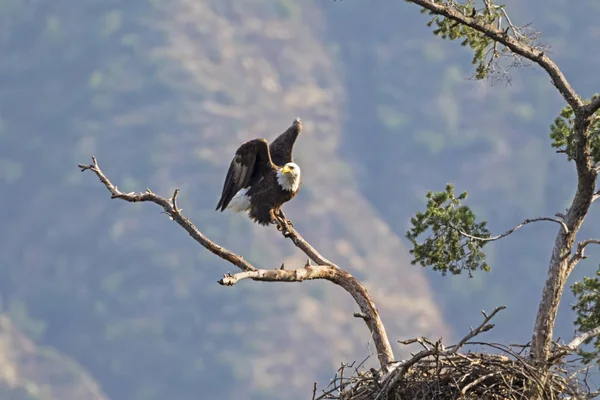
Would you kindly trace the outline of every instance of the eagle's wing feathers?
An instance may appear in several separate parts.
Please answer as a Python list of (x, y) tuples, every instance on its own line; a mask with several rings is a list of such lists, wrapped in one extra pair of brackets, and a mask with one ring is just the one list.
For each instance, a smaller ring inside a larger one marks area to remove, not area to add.
[(266, 172), (271, 168), (275, 168), (271, 160), (267, 141), (261, 138), (252, 140), (244, 143), (238, 148), (227, 173), (221, 196), (216, 209), (222, 211), (226, 209), (229, 203), (238, 191), (249, 186), (259, 179)]
[(302, 129), (302, 122), (300, 118), (296, 118), (288, 129), (281, 134), (273, 141), (271, 143), (269, 147), (272, 160), (275, 165), (282, 166), (289, 162), (293, 162), (292, 151), (297, 138)]

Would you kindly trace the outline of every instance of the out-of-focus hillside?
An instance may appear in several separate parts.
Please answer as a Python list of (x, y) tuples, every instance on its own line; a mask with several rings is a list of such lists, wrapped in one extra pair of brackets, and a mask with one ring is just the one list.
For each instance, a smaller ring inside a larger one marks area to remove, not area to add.
[[(352, 316), (356, 306), (341, 289), (320, 282), (292, 285), (245, 283), (233, 288), (219, 287), (215, 280), (234, 268), (198, 246), (154, 206), (114, 202), (91, 175), (79, 173), (75, 166), (95, 154), (107, 175), (123, 190), (142, 190), (148, 187), (164, 194), (181, 187), (180, 206), (205, 234), (262, 267), (277, 267), (284, 260), (289, 267), (303, 265), (304, 257), (274, 229), (253, 226), (244, 216), (213, 212), (232, 153), (241, 141), (261, 135), (271, 139), (299, 116), (305, 127), (294, 154), (303, 169), (304, 183), (300, 195), (285, 208), (298, 230), (326, 254), (363, 280), (377, 301), (392, 342), (409, 335), (448, 335), (422, 271), (408, 265), (407, 252), (399, 238), (361, 193), (350, 160), (340, 157), (340, 146), (347, 139), (342, 128), (348, 94), (338, 73), (341, 61), (324, 40), (325, 21), (317, 3), (249, 1), (95, 1), (77, 5), (63, 0), (50, 3), (4, 1), (0, 1), (2, 91), (0, 95), (0, 157), (2, 186), (12, 205), (0, 210), (3, 263), (0, 272), (0, 291), (9, 314), (32, 339), (77, 360), (86, 368), (111, 399), (196, 399), (199, 392), (210, 398), (267, 399), (304, 398), (314, 379), (326, 380), (341, 361), (358, 360), (373, 352), (366, 327)], [(54, 385), (52, 378), (40, 377), (38, 385)]]
[(81, 365), (50, 348), (38, 346), (23, 334), (11, 321), (6, 315), (0, 315), (0, 397), (4, 400), (52, 400), (56, 399), (73, 400), (85, 399), (96, 400), (105, 400), (106, 398), (98, 386)]
[[(1, 352), (0, 390), (10, 389), (13, 396), (24, 387), (45, 389), (26, 392), (39, 398), (182, 399), (212, 398), (231, 399), (305, 399), (314, 379), (326, 382), (340, 361), (360, 360), (374, 351), (365, 325), (351, 316), (356, 307), (343, 290), (321, 281), (292, 285), (244, 282), (233, 288), (219, 287), (215, 280), (235, 268), (196, 245), (185, 232), (149, 204), (126, 204), (112, 199), (92, 175), (78, 172), (75, 165), (95, 154), (105, 172), (123, 191), (151, 189), (164, 194), (181, 187), (180, 207), (206, 235), (264, 268), (301, 266), (306, 259), (274, 229), (253, 225), (245, 216), (213, 212), (228, 165), (239, 142), (259, 136), (272, 139), (299, 116), (305, 125), (294, 154), (303, 171), (303, 190), (285, 209), (297, 229), (323, 252), (365, 282), (379, 306), (391, 341), (417, 335), (449, 337), (479, 320), (479, 311), (504, 304), (509, 307), (486, 338), (527, 342), (556, 226), (534, 225), (489, 248), (492, 273), (442, 278), (410, 265), (403, 237), (409, 217), (422, 206), (425, 193), (455, 181), (457, 191), (470, 190), (469, 204), (499, 232), (530, 216), (551, 215), (565, 207), (574, 185), (572, 167), (549, 147), (548, 126), (563, 104), (545, 75), (536, 69), (514, 69), (510, 85), (468, 81), (471, 55), (458, 44), (434, 37), (416, 7), (401, 1), (296, 2), (289, 0), (190, 0), (72, 1), (0, 0), (0, 185), (5, 201), (0, 209), (0, 290), (5, 326), (17, 325), (24, 348), (33, 349), (26, 368), (13, 357), (15, 345)], [(596, 2), (537, 1), (508, 3), (514, 23), (533, 22), (575, 88), (588, 97), (600, 88)], [(571, 335), (572, 327), (566, 296), (557, 334)], [(572, 278), (591, 273), (595, 252)], [(589, 217), (588, 228), (599, 217), (596, 210)], [(80, 395), (84, 387), (97, 394)]]

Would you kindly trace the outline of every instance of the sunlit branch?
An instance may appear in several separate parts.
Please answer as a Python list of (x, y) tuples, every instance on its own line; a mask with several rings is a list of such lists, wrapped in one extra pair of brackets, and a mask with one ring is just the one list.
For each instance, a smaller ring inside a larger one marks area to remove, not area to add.
[(251, 279), (256, 281), (271, 282), (301, 282), (305, 280), (311, 280), (320, 279), (334, 281), (340, 278), (336, 276), (337, 270), (328, 266), (317, 266), (311, 265), (303, 268), (292, 270), (278, 269), (270, 270), (258, 269), (250, 271), (244, 271), (233, 274), (225, 274), (223, 278), (217, 282), (223, 285), (232, 286), (244, 279)]
[(566, 346), (573, 351), (579, 348), (583, 343), (591, 338), (595, 337), (599, 335), (600, 335), (600, 327), (596, 327), (596, 328), (581, 334), (572, 339), (570, 343)]

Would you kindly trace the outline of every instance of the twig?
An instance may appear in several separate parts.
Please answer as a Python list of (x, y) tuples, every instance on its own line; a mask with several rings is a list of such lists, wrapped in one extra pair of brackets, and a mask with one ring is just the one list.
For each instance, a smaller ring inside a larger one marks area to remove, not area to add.
[(364, 320), (370, 331), (377, 350), (378, 358), (382, 369), (386, 372), (394, 360), (393, 352), (378, 311), (370, 295), (364, 286), (348, 272), (340, 268), (317, 252), (313, 247), (296, 232), (291, 223), (282, 212), (278, 224), (284, 236), (288, 237), (311, 259), (318, 265), (312, 265), (308, 263), (302, 268), (294, 270), (275, 269), (271, 270), (258, 269), (238, 255), (222, 247), (209, 239), (196, 228), (189, 219), (182, 215), (177, 206), (177, 197), (180, 189), (175, 190), (170, 200), (155, 194), (148, 188), (145, 193), (123, 193), (106, 177), (100, 168), (95, 157), (92, 157), (92, 165), (78, 164), (81, 171), (93, 171), (111, 194), (111, 198), (117, 198), (130, 202), (151, 202), (161, 206), (169, 217), (185, 229), (197, 242), (210, 251), (238, 267), (242, 272), (235, 274), (226, 274), (218, 283), (227, 286), (233, 286), (239, 281), (245, 279), (252, 279), (257, 281), (278, 282), (299, 282), (312, 279), (324, 279), (342, 287), (352, 296), (359, 307)]
[(316, 396), (317, 387), (317, 383), (315, 380), (313, 387), (312, 400), (315, 400)]
[(593, 244), (600, 245), (600, 239), (596, 239), (590, 238), (592, 239), (587, 239), (582, 241), (577, 244), (577, 248), (575, 254), (571, 258), (569, 262), (569, 272), (576, 266), (578, 262), (588, 257), (584, 253), (585, 249), (588, 245)]
[(364, 314), (359, 312), (356, 312), (352, 315), (356, 318), (360, 318), (364, 320), (368, 319), (369, 318), (368, 316)]
[(493, 328), (495, 325), (487, 323), (500, 311), (505, 309), (505, 306), (500, 306), (495, 308), (493, 312), (488, 316), (483, 310), (482, 313), (484, 316), (484, 320), (478, 327), (471, 331), (466, 335), (455, 345), (448, 347), (450, 354), (456, 353), (465, 343), (474, 337), (483, 332), (485, 332)]
[(565, 222), (559, 219), (548, 217), (539, 217), (537, 218), (527, 219), (522, 222), (511, 229), (499, 235), (491, 237), (485, 238), (474, 236), (467, 233), (451, 225), (450, 226), (461, 234), (461, 235), (471, 239), (484, 242), (495, 241), (505, 237), (513, 233), (524, 226), (530, 223), (542, 221), (549, 221), (557, 223), (561, 225), (566, 233), (570, 232)]
[(176, 200), (179, 193), (179, 188), (175, 189), (174, 193), (172, 197), (171, 202), (173, 208), (173, 212), (178, 213), (181, 211), (178, 207), (177, 204)]
[(498, 7), (506, 19), (509, 27), (513, 33), (513, 35), (517, 38), (521, 38), (525, 36), (518, 31), (520, 30), (516, 28), (510, 19), (505, 9), (501, 7)]

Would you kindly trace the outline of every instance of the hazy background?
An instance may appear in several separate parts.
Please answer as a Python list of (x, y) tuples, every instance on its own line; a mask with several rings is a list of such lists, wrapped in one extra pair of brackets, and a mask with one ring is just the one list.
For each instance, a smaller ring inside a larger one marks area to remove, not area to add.
[[(397, 357), (404, 355), (396, 341), (421, 334), (450, 341), (480, 321), (480, 310), (506, 304), (487, 340), (528, 342), (557, 226), (545, 223), (530, 226), (488, 249), (491, 273), (443, 278), (426, 269), (411, 265), (404, 237), (411, 216), (423, 207), (427, 190), (442, 190), (447, 181), (470, 193), (468, 202), (493, 232), (502, 232), (524, 219), (564, 211), (574, 190), (574, 167), (550, 147), (549, 126), (564, 103), (544, 73), (535, 68), (514, 70), (511, 85), (471, 81), (471, 53), (459, 44), (434, 37), (418, 7), (399, 0), (364, 1), (222, 0), (94, 0), (82, 1), (0, 0), (0, 301), (0, 389), (3, 399), (110, 399), (114, 400), (213, 399), (307, 399), (315, 379), (323, 386), (342, 361), (361, 360), (374, 351), (366, 326), (351, 316), (356, 307), (346, 292), (326, 282), (279, 284), (246, 282), (224, 289), (215, 282), (233, 267), (202, 248), (151, 204), (129, 204), (111, 199), (92, 173), (80, 173), (76, 166), (95, 154), (108, 177), (124, 191), (150, 189), (165, 195), (181, 187), (180, 207), (206, 235), (263, 268), (303, 266), (306, 258), (274, 229), (254, 225), (244, 216), (213, 212), (228, 165), (239, 142), (259, 136), (271, 140), (299, 116), (305, 123), (294, 154), (303, 171), (303, 190), (285, 209), (297, 229), (326, 255), (364, 281), (379, 306)], [(534, 23), (577, 92), (587, 97), (600, 90), (599, 5), (596, 1), (534, 0), (526, 2), (507, 1), (515, 24)], [(573, 332), (570, 292), (564, 297), (556, 335), (569, 339)], [(590, 248), (589, 257), (575, 272), (570, 282), (596, 270), (598, 251)], [(593, 235), (600, 216), (594, 209), (581, 236)]]

